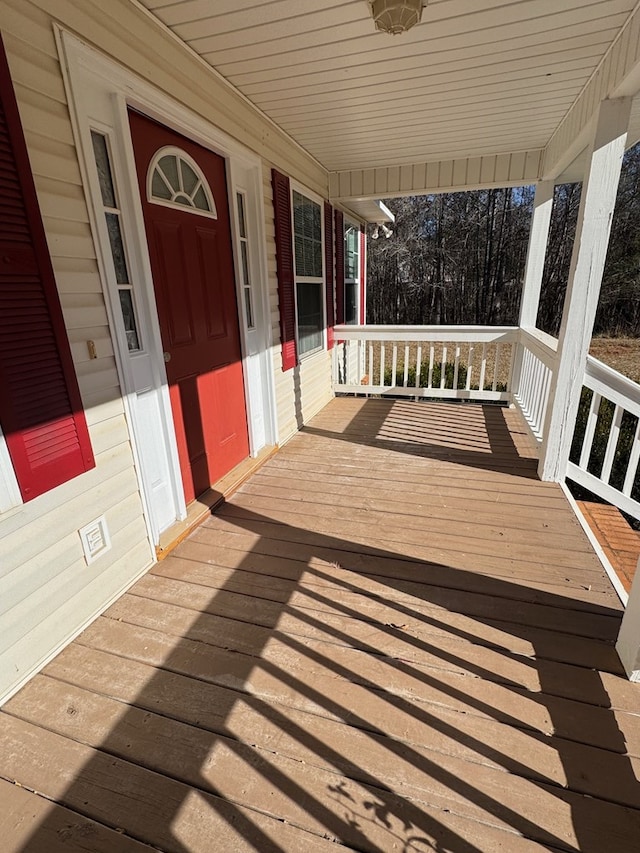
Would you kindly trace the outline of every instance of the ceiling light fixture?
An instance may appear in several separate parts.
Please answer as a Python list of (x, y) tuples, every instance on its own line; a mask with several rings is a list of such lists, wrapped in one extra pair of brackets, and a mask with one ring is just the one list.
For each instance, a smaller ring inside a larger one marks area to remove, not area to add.
[(394, 35), (405, 32), (411, 28), (420, 21), (425, 0), (368, 0), (372, 17), (378, 30)]

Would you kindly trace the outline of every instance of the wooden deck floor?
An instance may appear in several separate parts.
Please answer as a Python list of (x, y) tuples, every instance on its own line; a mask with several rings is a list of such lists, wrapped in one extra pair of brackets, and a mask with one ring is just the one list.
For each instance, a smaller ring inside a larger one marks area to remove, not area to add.
[(534, 451), (515, 412), (497, 407), (336, 399), (195, 532), (6, 704), (0, 716), (0, 848), (21, 853), (172, 851), (436, 851), (452, 853), (530, 853), (541, 850), (625, 853), (640, 849), (640, 687), (624, 680), (612, 643), (619, 627), (620, 605), (559, 487), (536, 480)]

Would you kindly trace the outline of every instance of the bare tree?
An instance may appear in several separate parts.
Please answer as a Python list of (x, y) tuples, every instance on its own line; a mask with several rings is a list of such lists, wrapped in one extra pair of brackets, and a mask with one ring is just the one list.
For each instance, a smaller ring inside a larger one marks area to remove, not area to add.
[[(413, 324), (482, 324), (507, 325), (517, 323), (534, 193), (532, 186), (394, 199), (387, 202), (396, 217), (393, 236), (388, 240), (381, 238), (369, 242), (368, 321), (374, 323)], [(640, 336), (640, 145), (627, 152), (623, 168), (595, 329), (597, 334)], [(558, 333), (569, 271), (581, 190), (580, 183), (556, 186), (537, 325), (552, 334)]]

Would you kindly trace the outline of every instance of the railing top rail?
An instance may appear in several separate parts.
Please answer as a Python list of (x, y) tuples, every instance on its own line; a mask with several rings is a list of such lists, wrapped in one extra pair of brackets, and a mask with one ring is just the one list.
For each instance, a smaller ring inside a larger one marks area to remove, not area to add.
[(558, 339), (540, 329), (533, 327), (520, 327), (520, 332), (525, 341), (534, 341), (538, 344), (544, 347), (554, 354), (557, 353), (558, 345)]
[(538, 359), (550, 369), (554, 369), (557, 358), (558, 341), (552, 336), (536, 328), (521, 327), (519, 330), (519, 339), (522, 345), (532, 352)]
[(585, 384), (616, 404), (621, 406), (634, 415), (640, 416), (640, 385), (592, 356), (588, 356), (585, 372)]
[(373, 325), (360, 326), (350, 325), (339, 325), (334, 328), (335, 340), (399, 341), (406, 342), (443, 341), (484, 343), (516, 341), (518, 334), (518, 326), (467, 326), (459, 325), (451, 326), (429, 325), (419, 326)]

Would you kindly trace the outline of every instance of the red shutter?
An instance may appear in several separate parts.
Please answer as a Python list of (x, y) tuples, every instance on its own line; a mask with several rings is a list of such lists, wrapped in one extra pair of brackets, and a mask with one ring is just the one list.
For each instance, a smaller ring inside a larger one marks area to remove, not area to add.
[(0, 40), (0, 421), (23, 498), (26, 502), (95, 466), (63, 320), (6, 56)]
[(335, 290), (336, 292), (336, 325), (344, 324), (344, 285), (345, 281), (344, 266), (344, 221), (342, 212), (335, 210), (335, 252), (336, 274)]
[(273, 169), (272, 178), (275, 226), (276, 257), (282, 350), (282, 368), (284, 372), (297, 364), (297, 351), (295, 333), (296, 322), (295, 311), (293, 240), (291, 217), (291, 207), (290, 184), (288, 177)]
[(326, 309), (327, 325), (327, 343), (328, 349), (332, 349), (334, 345), (334, 331), (333, 329), (335, 321), (334, 302), (334, 256), (333, 249), (334, 245), (333, 236), (333, 208), (328, 202), (324, 202), (325, 260)]
[(366, 324), (365, 307), (366, 309), (366, 236), (364, 226), (361, 226), (360, 239), (360, 303), (359, 322), (362, 326)]

